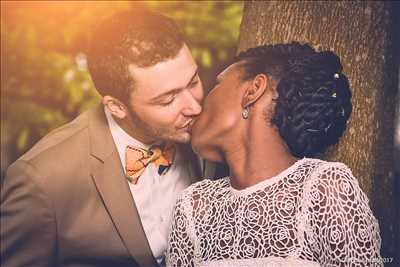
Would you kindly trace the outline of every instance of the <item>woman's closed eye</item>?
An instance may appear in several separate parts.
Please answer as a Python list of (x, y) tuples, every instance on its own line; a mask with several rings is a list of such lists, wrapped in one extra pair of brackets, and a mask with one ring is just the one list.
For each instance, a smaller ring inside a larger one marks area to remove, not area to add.
[(213, 84), (213, 85), (209, 91), (210, 92), (214, 90), (219, 86), (219, 82), (218, 79), (216, 79)]

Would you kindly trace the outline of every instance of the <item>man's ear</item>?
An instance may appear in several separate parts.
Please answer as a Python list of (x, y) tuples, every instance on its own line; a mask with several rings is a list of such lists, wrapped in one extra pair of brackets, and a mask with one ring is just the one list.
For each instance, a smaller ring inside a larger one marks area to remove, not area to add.
[(270, 81), (268, 76), (264, 74), (259, 74), (251, 81), (250, 81), (246, 89), (242, 99), (242, 108), (244, 108), (248, 107), (256, 102), (266, 91), (270, 86)]
[(107, 95), (103, 97), (103, 105), (109, 110), (112, 115), (119, 119), (124, 119), (127, 115), (127, 109), (125, 105), (122, 102), (115, 98)]

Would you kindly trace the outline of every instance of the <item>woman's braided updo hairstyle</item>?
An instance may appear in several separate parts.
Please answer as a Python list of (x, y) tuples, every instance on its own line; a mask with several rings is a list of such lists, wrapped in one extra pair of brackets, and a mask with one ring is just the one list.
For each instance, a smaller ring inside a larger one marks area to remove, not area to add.
[(307, 44), (303, 45), (295, 42), (287, 44), (266, 45), (248, 49), (237, 56), (236, 61), (243, 61), (244, 80), (252, 79), (258, 74), (263, 73), (269, 75), (278, 82), (276, 89), (279, 95), (276, 101), (275, 110), (272, 121), (278, 128), (281, 136), (288, 146), (292, 154), (297, 157), (310, 157), (323, 152), (331, 145), (336, 144), (346, 128), (347, 121), (352, 111), (351, 94), (347, 77), (342, 72), (342, 65), (337, 55), (330, 51), (317, 52)]

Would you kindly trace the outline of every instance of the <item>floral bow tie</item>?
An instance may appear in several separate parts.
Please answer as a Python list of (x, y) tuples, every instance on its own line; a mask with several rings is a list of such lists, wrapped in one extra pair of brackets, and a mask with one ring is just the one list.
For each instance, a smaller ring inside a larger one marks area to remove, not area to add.
[(171, 166), (175, 156), (175, 146), (168, 142), (162, 150), (159, 146), (152, 147), (148, 150), (131, 146), (127, 146), (125, 151), (126, 161), (126, 176), (129, 182), (133, 184), (137, 184), (139, 178), (143, 173), (147, 165), (154, 161), (158, 170), (158, 175), (164, 175), (168, 171)]

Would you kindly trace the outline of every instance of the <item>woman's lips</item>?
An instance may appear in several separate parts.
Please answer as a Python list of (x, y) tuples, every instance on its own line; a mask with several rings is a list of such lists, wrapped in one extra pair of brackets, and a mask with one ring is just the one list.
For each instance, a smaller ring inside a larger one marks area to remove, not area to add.
[(192, 133), (192, 129), (195, 122), (194, 118), (193, 121), (192, 119), (188, 126), (188, 131), (191, 135)]

